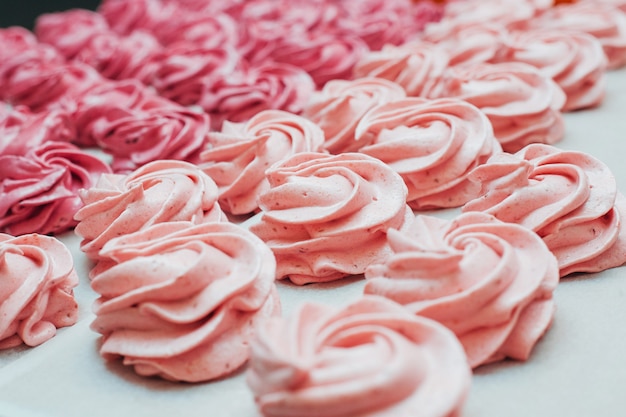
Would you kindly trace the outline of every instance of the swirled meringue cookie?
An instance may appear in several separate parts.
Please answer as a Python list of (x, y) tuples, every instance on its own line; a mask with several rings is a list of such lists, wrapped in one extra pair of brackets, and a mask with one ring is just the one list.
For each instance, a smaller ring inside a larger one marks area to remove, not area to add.
[(370, 266), (365, 274), (367, 280), (364, 293), (384, 296), (402, 304), (411, 312), (439, 321), (453, 331), (459, 338), (473, 367), (507, 358), (526, 360), (535, 344), (550, 326), (555, 308), (552, 293), (559, 280), (557, 261), (546, 245), (536, 234), (520, 225), (502, 222), (485, 213), (466, 213), (451, 221), (428, 216), (418, 216), (415, 222), (403, 232), (389, 230), (388, 237), (394, 253), (386, 262)]
[(520, 224), (536, 232), (545, 242), (558, 259), (561, 277), (576, 272), (596, 272), (624, 264), (626, 260), (626, 233), (622, 222), (626, 215), (625, 199), (618, 191), (614, 176), (605, 164), (588, 154), (575, 151), (563, 151), (549, 145), (535, 144), (526, 147), (514, 155), (506, 154), (497, 155), (474, 171), (469, 178), (481, 185), (480, 196), (464, 205), (463, 211), (480, 211), (491, 214), (503, 221)]
[(382, 78), (370, 77), (363, 77), (351, 81), (343, 80), (333, 80), (326, 83), (322, 89), (314, 93), (310, 101), (304, 109), (303, 115), (321, 127), (325, 135), (324, 148), (334, 154), (357, 151), (364, 144), (356, 140), (354, 132), (359, 121), (367, 111), (378, 105), (406, 98), (406, 93), (400, 85)]
[(509, 30), (525, 28), (530, 22), (552, 5), (553, 0), (523, 0), (512, 2), (508, 0), (484, 0), (480, 2), (468, 1), (447, 1), (443, 19), (433, 25), (440, 25), (453, 26), (471, 24), (481, 24), (487, 22), (497, 23), (502, 25)]
[(258, 210), (258, 197), (270, 188), (264, 172), (272, 165), (297, 153), (321, 151), (324, 143), (324, 132), (314, 123), (301, 116), (279, 110), (265, 110), (255, 115), (247, 123), (236, 123), (224, 122), (221, 132), (210, 132), (209, 137), (210, 147), (200, 155), (202, 170), (212, 178), (219, 187), (220, 203), (223, 209), (232, 214), (248, 214)]
[(477, 196), (480, 187), (466, 178), (472, 169), (485, 162), (494, 154), (502, 151), (501, 146), (494, 136), (491, 124), (483, 112), (468, 102), (457, 99), (443, 99), (431, 100), (419, 98), (409, 98), (377, 106), (367, 113), (360, 121), (356, 129), (357, 142), (372, 143), (363, 147), (358, 151), (379, 159), (387, 164), (402, 177), (408, 188), (407, 203), (414, 209), (458, 207)]
[(94, 186), (83, 190), (79, 195), (85, 205), (74, 215), (78, 223), (75, 229), (76, 234), (82, 237), (80, 248), (91, 259), (103, 259), (99, 253), (105, 243), (113, 238), (134, 232), (158, 223), (176, 221), (189, 221), (196, 224), (224, 220), (224, 215), (217, 202), (218, 192), (215, 182), (194, 165), (183, 161), (161, 160), (146, 164), (128, 175), (113, 174), (103, 175)]
[(508, 33), (496, 62), (523, 62), (538, 68), (541, 73), (551, 78), (562, 88), (567, 98), (562, 110), (569, 111), (599, 106), (605, 97), (605, 78), (604, 74), (607, 67), (607, 59), (599, 40), (584, 32), (561, 29), (536, 29)]
[(37, 346), (53, 337), (56, 333), (57, 328), (70, 326), (76, 323), (78, 316), (78, 307), (73, 295), (73, 288), (78, 285), (78, 277), (75, 271), (70, 251), (57, 238), (36, 234), (28, 234), (16, 237), (0, 233), (0, 309), (0, 350), (22, 345)]
[(64, 232), (75, 226), (76, 222), (73, 217), (82, 206), (79, 190), (95, 185), (101, 176), (111, 173), (110, 168), (98, 158), (82, 151), (73, 145), (65, 142), (48, 141), (28, 149), (26, 153), (17, 155), (5, 154), (0, 155), (0, 231), (14, 235), (29, 233), (51, 234)]
[(395, 82), (404, 88), (408, 96), (433, 97), (438, 95), (438, 82), (448, 67), (450, 58), (446, 50), (435, 44), (421, 41), (416, 41), (399, 46), (387, 45), (380, 51), (371, 52), (363, 57), (355, 66), (354, 73), (356, 77), (374, 77), (386, 79)]
[(366, 296), (340, 309), (308, 303), (301, 306), (290, 319), (274, 318), (263, 323), (254, 338), (247, 380), (262, 415), (266, 417), (291, 417), (314, 416), (337, 417), (372, 417), (395, 416), (450, 417), (459, 415), (469, 389), (471, 375), (462, 347), (452, 333), (434, 321), (411, 314), (399, 305), (381, 297)]
[(275, 165), (266, 172), (271, 188), (259, 197), (259, 204), (263, 214), (259, 222), (249, 228), (269, 245), (277, 258), (277, 279), (288, 278), (296, 284), (331, 281), (353, 274), (361, 274), (370, 263), (384, 259), (390, 253), (385, 233), (391, 228), (402, 228), (408, 218), (412, 218), (413, 214), (406, 203), (407, 188), (400, 176), (380, 160), (358, 153), (346, 153), (338, 155), (330, 155), (318, 153), (300, 153)]
[(159, 376), (169, 380), (193, 382), (205, 381), (231, 374), (247, 361), (249, 354), (249, 342), (257, 322), (280, 313), (280, 304), (274, 281), (275, 261), (270, 249), (249, 231), (231, 223), (209, 223), (197, 225), (187, 222), (171, 222), (153, 225), (143, 230), (109, 241), (102, 250), (103, 256), (113, 259), (113, 265), (101, 271), (93, 278), (92, 287), (100, 296), (94, 306), (96, 318), (90, 327), (103, 335), (100, 353), (107, 359), (122, 357), (123, 363), (134, 367), (135, 372), (144, 376)]
[(626, 66), (626, 14), (614, 5), (599, 1), (589, 2), (581, 1), (571, 4), (561, 5), (552, 8), (530, 22), (530, 28), (537, 28), (581, 31), (596, 37), (600, 42), (607, 57), (609, 70)]
[(443, 86), (440, 93), (442, 97), (456, 97), (467, 101), (481, 109), (487, 115), (493, 126), (495, 135), (505, 151), (514, 152), (531, 143), (545, 143), (552, 144), (562, 139), (564, 135), (564, 122), (560, 111), (565, 103), (566, 97), (561, 88), (550, 78), (540, 73), (538, 69), (528, 64), (514, 62), (514, 63), (462, 65), (449, 68), (443, 78)]

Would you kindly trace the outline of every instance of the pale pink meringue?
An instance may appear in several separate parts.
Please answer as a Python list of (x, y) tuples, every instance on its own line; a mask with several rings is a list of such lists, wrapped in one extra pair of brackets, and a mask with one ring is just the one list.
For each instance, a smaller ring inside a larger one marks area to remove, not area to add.
[(332, 80), (325, 84), (322, 90), (315, 92), (304, 110), (303, 115), (313, 121), (324, 131), (325, 139), (324, 148), (331, 153), (353, 152), (365, 145), (355, 139), (355, 130), (359, 121), (365, 114), (369, 110), (375, 106), (402, 99), (406, 97), (406, 93), (400, 85), (382, 78), (364, 77), (350, 81), (344, 80)]
[(386, 236), (388, 228), (402, 228), (407, 219), (413, 216), (406, 202), (407, 189), (401, 177), (381, 161), (363, 154), (349, 153), (334, 155), (315, 153), (299, 153), (267, 170), (267, 176), (271, 189), (260, 196), (259, 203), (263, 214), (259, 223), (252, 225), (250, 229), (269, 245), (277, 259), (277, 279), (288, 278), (296, 284), (331, 281), (353, 274), (361, 274), (369, 264), (385, 259), (389, 252)]
[(433, 25), (458, 26), (469, 24), (497, 23), (502, 25), (508, 29), (523, 29), (534, 19), (552, 5), (552, 0), (518, 0), (514, 1), (506, 0), (483, 0), (479, 1), (457, 0), (446, 0), (444, 16), (439, 23)]
[(341, 308), (305, 303), (288, 319), (273, 318), (261, 324), (253, 341), (247, 381), (254, 394), (256, 404), (264, 417), (294, 417), (313, 416), (336, 417), (414, 417), (450, 417), (459, 415), (469, 391), (471, 373), (461, 346), (452, 333), (434, 321), (411, 314), (399, 305), (381, 297), (366, 296)]
[(55, 336), (57, 328), (74, 325), (78, 318), (78, 306), (73, 295), (73, 288), (78, 285), (78, 277), (75, 271), (71, 253), (60, 241), (52, 237), (35, 234), (29, 234), (16, 237), (5, 234), (0, 234), (0, 299), (0, 350), (17, 346), (23, 343), (29, 346), (37, 346)]
[(511, 63), (463, 65), (449, 68), (443, 78), (440, 97), (456, 97), (467, 101), (481, 109), (487, 115), (493, 126), (495, 135), (505, 151), (514, 152), (531, 143), (543, 143), (552, 144), (561, 140), (564, 135), (564, 122), (560, 111), (564, 105), (566, 98), (562, 89), (550, 78), (542, 74), (533, 66), (517, 62)]
[(222, 221), (224, 216), (217, 202), (218, 191), (214, 181), (193, 164), (181, 161), (158, 160), (147, 164), (128, 175), (111, 174), (102, 176), (96, 185), (84, 190), (79, 194), (85, 206), (74, 216), (78, 223), (74, 231), (83, 239), (80, 248), (90, 259), (103, 259), (99, 253), (105, 243), (113, 238), (144, 229), (153, 224), (176, 221), (189, 221), (195, 224)]
[(443, 49), (448, 53), (449, 59), (449, 65), (475, 64), (487, 62), (493, 62), (500, 52), (504, 45), (504, 40), (508, 31), (503, 25), (492, 22), (482, 22), (451, 26), (434, 24), (427, 26), (421, 39), (424, 41), (437, 44), (438, 47)]
[(592, 3), (588, 2), (581, 2), (559, 5), (550, 9), (531, 22), (531, 28), (537, 28), (581, 31), (596, 37), (600, 42), (608, 59), (608, 69), (614, 69), (626, 66), (626, 14), (615, 6), (608, 3), (596, 1)]
[(501, 146), (494, 136), (491, 124), (482, 111), (467, 102), (459, 99), (443, 99), (431, 100), (419, 98), (409, 98), (377, 106), (367, 113), (358, 124), (355, 135), (358, 142), (370, 143), (358, 151), (382, 160), (401, 176), (408, 188), (407, 203), (414, 209), (423, 209), (457, 207), (476, 197), (480, 189), (479, 185), (469, 181), (468, 176), (475, 167), (484, 163), (494, 154), (502, 151)]
[(451, 221), (428, 216), (418, 216), (411, 227), (402, 232), (390, 231), (388, 237), (394, 253), (386, 262), (370, 266), (366, 271), (365, 293), (385, 296), (402, 304), (412, 313), (439, 321), (455, 333), (465, 349), (470, 365), (474, 367), (508, 358), (526, 360), (537, 342), (550, 326), (555, 310), (552, 294), (560, 279), (556, 259), (540, 238), (530, 230), (518, 225), (499, 221), (492, 216), (481, 213), (466, 213)]
[(153, 225), (147, 229), (111, 240), (104, 247), (102, 253), (113, 260), (113, 265), (97, 274), (91, 283), (92, 287), (100, 296), (94, 306), (96, 318), (90, 327), (103, 335), (100, 352), (106, 359), (123, 358), (123, 363), (134, 367), (135, 372), (143, 376), (158, 376), (169, 380), (195, 382), (211, 380), (231, 374), (247, 361), (249, 354), (249, 345), (256, 323), (280, 313), (280, 303), (274, 281), (275, 261), (269, 248), (254, 235), (242, 227), (228, 223), (217, 223), (194, 225), (188, 222), (172, 222)]
[(68, 60), (74, 59), (90, 42), (94, 36), (110, 32), (109, 26), (106, 20), (101, 14), (85, 9), (73, 9), (62, 12), (49, 13), (41, 15), (36, 19), (34, 32), (39, 42), (53, 46)]
[(248, 214), (258, 210), (258, 197), (270, 188), (264, 172), (272, 165), (295, 154), (303, 152), (321, 152), (324, 142), (324, 133), (316, 124), (300, 116), (280, 110), (266, 110), (258, 113), (246, 123), (224, 123), (221, 132), (214, 132), (209, 134), (210, 147), (200, 154), (202, 170), (214, 180), (219, 188), (219, 201), (224, 210), (234, 215)]
[(70, 143), (49, 141), (30, 149), (25, 155), (0, 155), (0, 227), (0, 231), (14, 235), (29, 233), (47, 234), (64, 232), (77, 225), (73, 217), (82, 204), (78, 194), (80, 189), (93, 186), (102, 174), (110, 173), (110, 168), (98, 158), (82, 151)]
[(485, 164), (475, 169), (469, 178), (481, 185), (480, 196), (464, 205), (463, 211), (480, 211), (491, 214), (505, 222), (517, 223), (534, 231), (541, 237), (558, 259), (561, 277), (576, 272), (596, 272), (624, 264), (626, 260), (626, 233), (623, 223), (626, 213), (625, 198), (618, 193), (614, 176), (605, 164), (588, 154), (575, 151), (562, 151), (549, 145), (535, 144), (526, 147), (514, 155), (504, 154), (497, 155)]
[(607, 67), (607, 60), (600, 42), (592, 36), (583, 32), (560, 29), (537, 29), (513, 32), (506, 38), (505, 46), (497, 58), (497, 62), (523, 62), (531, 65), (539, 69), (541, 73), (551, 78), (562, 88), (567, 98), (562, 111), (576, 110), (598, 106), (603, 101), (605, 94), (605, 78), (604, 73)]
[(438, 95), (438, 84), (449, 64), (449, 55), (444, 49), (435, 44), (419, 41), (415, 41), (401, 46), (386, 45), (381, 51), (371, 52), (363, 57), (356, 65), (354, 69), (355, 77), (375, 77), (387, 79), (401, 85), (409, 96), (433, 97)]
[(269, 63), (258, 66), (252, 66), (248, 68), (242, 68), (212, 83), (202, 96), (198, 105), (210, 114), (213, 128), (218, 131), (225, 119), (232, 122), (244, 122), (263, 110), (283, 110), (297, 114), (301, 112), (308, 101), (315, 88), (315, 84), (311, 78), (304, 70), (287, 64)]

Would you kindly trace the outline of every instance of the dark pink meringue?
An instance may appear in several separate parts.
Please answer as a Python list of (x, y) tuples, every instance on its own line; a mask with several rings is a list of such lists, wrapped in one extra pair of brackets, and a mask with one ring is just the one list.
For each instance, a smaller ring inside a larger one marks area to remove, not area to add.
[(74, 126), (68, 113), (61, 111), (53, 111), (36, 114), (31, 113), (29, 109), (23, 106), (19, 106), (5, 112), (0, 112), (0, 155), (25, 155), (30, 149), (41, 146), (45, 142), (55, 141), (62, 142), (69, 142), (73, 140), (76, 134)]
[(95, 68), (103, 77), (114, 80), (135, 79), (150, 85), (159, 66), (157, 58), (162, 53), (162, 47), (152, 35), (144, 31), (137, 30), (126, 36), (122, 36), (110, 31), (94, 35), (81, 49), (74, 58), (78, 61), (83, 62)]
[(94, 36), (107, 33), (111, 30), (106, 20), (101, 14), (91, 11), (83, 9), (73, 9), (64, 12), (60, 12), (44, 14), (38, 17), (35, 24), (34, 32), (39, 42), (54, 46), (66, 59), (71, 60), (84, 48), (88, 45)]
[(176, 19), (176, 13), (178, 8), (171, 4), (160, 0), (103, 0), (100, 4), (97, 10), (106, 20), (111, 28), (120, 35), (127, 35), (138, 29), (146, 30), (149, 32), (154, 32), (158, 31), (160, 26), (171, 19)]
[(103, 173), (110, 173), (110, 168), (98, 158), (82, 151), (69, 143), (57, 142), (45, 142), (40, 146), (32, 149), (23, 156), (11, 155), (0, 155), (0, 191), (3, 197), (0, 201), (0, 230), (9, 234), (18, 235), (28, 233), (37, 233), (46, 234), (63, 232), (75, 226), (74, 215), (83, 204), (77, 192), (81, 189), (91, 187)]
[(202, 105), (206, 95), (210, 95), (212, 86), (231, 76), (232, 72), (237, 68), (239, 58), (236, 52), (226, 47), (208, 48), (185, 43), (179, 43), (163, 50), (162, 55), (155, 58), (159, 64), (152, 80), (152, 84), (160, 95), (185, 106), (198, 104)]
[(210, 115), (213, 129), (219, 130), (223, 121), (240, 122), (246, 121), (261, 111), (270, 109), (283, 110), (298, 114), (303, 110), (315, 88), (314, 82), (306, 72), (299, 68), (287, 64), (269, 63), (263, 65), (240, 69), (223, 77), (211, 85), (198, 104)]

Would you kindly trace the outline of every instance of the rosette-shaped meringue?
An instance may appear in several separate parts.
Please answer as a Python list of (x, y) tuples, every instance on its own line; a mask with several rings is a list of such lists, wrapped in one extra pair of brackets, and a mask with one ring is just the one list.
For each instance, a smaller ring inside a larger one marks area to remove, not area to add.
[(438, 47), (443, 49), (449, 54), (449, 66), (465, 64), (475, 64), (487, 62), (492, 62), (498, 55), (503, 47), (505, 35), (509, 32), (500, 24), (491, 22), (483, 22), (479, 23), (471, 23), (453, 26), (435, 24), (427, 26), (421, 39), (424, 41), (437, 44)]
[(70, 251), (57, 239), (43, 235), (31, 234), (15, 237), (4, 234), (0, 234), (0, 309), (0, 350), (17, 346), (23, 343), (29, 346), (37, 346), (53, 337), (57, 328), (70, 326), (76, 323), (78, 316), (78, 307), (73, 295), (73, 289), (78, 283), (78, 277), (75, 271)]
[(526, 147), (514, 155), (505, 154), (497, 155), (485, 164), (479, 167), (469, 176), (481, 186), (480, 197), (470, 201), (463, 207), (463, 211), (482, 211), (493, 215), (502, 221), (520, 224), (536, 232), (545, 242), (558, 259), (561, 277), (576, 272), (596, 272), (624, 264), (626, 260), (626, 230), (622, 222), (626, 215), (626, 199), (618, 193), (615, 179), (607, 166), (588, 154), (574, 151), (562, 151), (549, 145), (535, 144)]
[(142, 29), (151, 32), (157, 32), (159, 28), (170, 20), (175, 20), (177, 8), (173, 5), (165, 1), (143, 0), (103, 0), (99, 6), (97, 11), (105, 18), (111, 28), (120, 35), (127, 35), (138, 29)]
[(378, 105), (405, 98), (406, 94), (403, 88), (397, 84), (381, 78), (365, 77), (351, 81), (341, 80), (333, 80), (326, 83), (323, 89), (313, 94), (312, 98), (304, 110), (303, 115), (317, 124), (324, 131), (325, 137), (324, 148), (334, 154), (345, 152), (353, 152), (365, 145), (355, 140), (355, 130), (359, 121), (367, 111)]
[(269, 63), (238, 70), (212, 84), (198, 104), (211, 115), (212, 127), (218, 131), (223, 121), (240, 122), (246, 121), (259, 112), (272, 109), (283, 110), (293, 113), (300, 113), (308, 101), (315, 88), (315, 84), (309, 75), (301, 69), (287, 64)]
[(97, 35), (107, 33), (111, 30), (105, 18), (100, 14), (89, 10), (81, 9), (73, 9), (68, 11), (44, 14), (38, 17), (35, 23), (34, 32), (39, 42), (54, 46), (65, 58), (69, 60), (74, 59), (79, 52), (88, 45), (93, 37)]
[(252, 225), (250, 229), (269, 245), (277, 258), (277, 279), (288, 278), (296, 284), (331, 281), (353, 274), (361, 274), (370, 263), (383, 261), (390, 254), (385, 234), (389, 228), (400, 229), (413, 214), (406, 203), (407, 189), (401, 177), (381, 161), (363, 154), (353, 153), (330, 155), (315, 153), (300, 153), (275, 165), (266, 172), (271, 188), (260, 197), (259, 201), (263, 214), (259, 223)]
[(96, 301), (94, 310), (96, 318), (90, 327), (103, 335), (100, 352), (106, 359), (122, 357), (123, 363), (134, 367), (135, 372), (144, 376), (158, 376), (170, 380), (194, 382), (211, 380), (230, 374), (238, 369), (249, 357), (249, 345), (256, 323), (280, 313), (280, 303), (274, 281), (275, 261), (269, 248), (249, 231), (231, 223), (217, 223), (194, 225), (187, 222), (174, 222), (154, 225), (144, 230), (109, 241), (102, 251), (104, 255), (113, 259), (114, 264), (94, 277), (91, 287), (101, 296)]
[(405, 90), (408, 96), (416, 96), (427, 97), (436, 96), (438, 83), (449, 64), (449, 57), (446, 51), (435, 44), (417, 41), (398, 46), (386, 45), (381, 51), (371, 52), (363, 57), (354, 68), (355, 77), (375, 77), (387, 79), (401, 85)]
[(500, 24), (510, 30), (524, 28), (538, 15), (547, 9), (552, 5), (552, 0), (521, 0), (517, 1), (503, 0), (484, 0), (480, 1), (452, 0), (446, 1), (444, 16), (442, 20), (434, 25), (453, 25), (480, 24), (486, 22), (491, 22)]
[(514, 152), (531, 143), (543, 143), (552, 144), (562, 139), (564, 135), (564, 124), (561, 111), (566, 99), (564, 92), (552, 79), (541, 74), (535, 67), (521, 63), (501, 63), (499, 64), (483, 64), (456, 66), (449, 69), (444, 77), (444, 81), (441, 91), (441, 97), (456, 97), (467, 101), (481, 109), (487, 115), (493, 126), (495, 135), (505, 151)]
[(258, 210), (258, 197), (270, 188), (269, 183), (265, 176), (265, 171), (273, 164), (300, 152), (321, 152), (324, 142), (324, 133), (317, 125), (302, 117), (288, 112), (277, 110), (267, 110), (259, 113), (245, 123), (224, 123), (221, 132), (210, 133), (210, 147), (201, 154), (201, 167), (216, 183), (219, 188), (219, 199), (222, 209), (233, 214), (248, 214)]
[(571, 4), (562, 5), (552, 8), (530, 23), (532, 28), (538, 28), (564, 30), (571, 30), (585, 32), (595, 37), (599, 40), (608, 59), (608, 68), (615, 69), (626, 65), (626, 14), (613, 5), (607, 3), (595, 1), (596, 2), (579, 2)]
[[(468, 174), (477, 166), (486, 162), (489, 157), (501, 151), (500, 145), (493, 134), (491, 124), (485, 115), (476, 107), (462, 100), (456, 99), (443, 99), (431, 100), (419, 98), (409, 98), (375, 107), (362, 118), (356, 129), (357, 142), (371, 143), (358, 151), (379, 159), (387, 164), (402, 177), (408, 188), (407, 203), (414, 209), (457, 207), (476, 197), (480, 189), (479, 185), (469, 181)], [(370, 135), (371, 139), (362, 139)]]
[(160, 64), (156, 59), (161, 57), (162, 47), (154, 36), (144, 31), (136, 31), (127, 36), (122, 37), (110, 31), (103, 33), (97, 34), (91, 38), (89, 42), (84, 45), (76, 56), (76, 60), (88, 64), (97, 70), (103, 77), (114, 80), (136, 79), (145, 84), (150, 84)]
[(152, 84), (160, 95), (185, 106), (198, 104), (202, 106), (202, 100), (212, 85), (227, 77), (236, 69), (239, 59), (238, 55), (232, 50), (223, 46), (216, 48), (208, 48), (185, 43), (178, 43), (163, 50), (160, 56), (154, 57), (158, 62), (158, 68), (153, 75)]
[(247, 381), (254, 394), (256, 403), (264, 417), (290, 417), (313, 416), (338, 417), (374, 417), (393, 416), (450, 417), (459, 415), (469, 390), (471, 374), (462, 347), (451, 332), (434, 321), (411, 314), (399, 305), (381, 297), (367, 296), (340, 309), (309, 303), (305, 304), (289, 319), (272, 318), (259, 327), (252, 344), (250, 364)]
[(280, 40), (269, 56), (276, 62), (289, 64), (305, 70), (312, 78), (318, 87), (322, 87), (327, 82), (334, 79), (348, 79), (352, 77), (353, 68), (368, 51), (367, 46), (357, 37), (350, 35), (340, 36), (336, 34), (328, 34), (327, 33), (303, 33), (298, 36), (286, 37)]
[(77, 222), (72, 218), (82, 204), (78, 194), (80, 189), (90, 187), (97, 182), (101, 174), (110, 173), (109, 167), (98, 158), (82, 151), (69, 143), (49, 141), (31, 149), (25, 155), (0, 155), (0, 227), (0, 231), (14, 235), (33, 233), (49, 234), (63, 232), (73, 227)]
[(234, 19), (225, 13), (208, 13), (202, 12), (194, 13), (182, 14), (180, 20), (169, 21), (152, 34), (164, 45), (174, 44), (178, 42), (185, 42), (205, 48), (212, 49), (227, 46), (237, 47), (238, 39), (238, 29), (237, 24)]
[(115, 237), (131, 233), (146, 228), (152, 224), (175, 221), (189, 221), (193, 223), (217, 222), (223, 220), (223, 214), (217, 202), (218, 191), (214, 181), (193, 164), (181, 161), (158, 160), (147, 164), (128, 175), (111, 174), (102, 176), (95, 186), (83, 190), (80, 196), (85, 206), (76, 213), (75, 219), (79, 222), (74, 231), (83, 238), (80, 249), (91, 259), (101, 259), (99, 252), (107, 241)]
[(527, 360), (535, 344), (551, 325), (555, 309), (552, 294), (559, 281), (559, 274), (556, 259), (543, 242), (535, 233), (519, 225), (502, 222), (484, 213), (466, 213), (451, 221), (428, 216), (418, 216), (412, 227), (403, 232), (390, 231), (388, 237), (394, 252), (386, 262), (370, 266), (366, 271), (365, 293), (385, 296), (404, 305), (410, 312), (439, 321), (455, 333), (465, 349), (470, 365), (474, 367), (509, 357), (520, 360)]
[(567, 97), (563, 111), (575, 110), (598, 106), (605, 97), (605, 79), (604, 75), (607, 65), (607, 61), (601, 43), (594, 37), (584, 32), (548, 29), (538, 29), (513, 32), (506, 38), (505, 46), (498, 57), (498, 62), (523, 62), (538, 68), (541, 73), (553, 79), (562, 89)]
[(41, 146), (45, 142), (55, 141), (62, 142), (68, 142), (74, 139), (75, 135), (75, 129), (67, 112), (57, 111), (44, 112), (37, 114), (31, 113), (28, 108), (21, 106), (5, 111), (0, 110), (0, 155), (24, 155), (33, 148)]
[(99, 131), (95, 141), (104, 151), (113, 155), (112, 169), (116, 172), (129, 172), (149, 162), (164, 159), (173, 159), (197, 162), (201, 150), (207, 142), (210, 125), (209, 118), (206, 114), (187, 109), (181, 106), (163, 106), (149, 109), (145, 111), (133, 111), (119, 112), (116, 117), (111, 120), (100, 120)]

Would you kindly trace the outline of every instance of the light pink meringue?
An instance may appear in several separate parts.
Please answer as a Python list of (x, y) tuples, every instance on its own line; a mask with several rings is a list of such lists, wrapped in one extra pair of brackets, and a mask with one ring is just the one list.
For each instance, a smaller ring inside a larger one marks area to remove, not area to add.
[(467, 102), (459, 99), (443, 99), (431, 100), (419, 98), (408, 98), (375, 107), (362, 118), (356, 129), (357, 142), (371, 143), (358, 151), (382, 160), (401, 176), (408, 188), (407, 203), (414, 209), (458, 207), (477, 196), (480, 189), (479, 185), (469, 181), (468, 176), (475, 167), (484, 163), (494, 154), (502, 151), (501, 146), (494, 136), (491, 124), (482, 111)]
[(310, 303), (302, 305), (290, 319), (273, 318), (261, 324), (252, 343), (252, 351), (247, 381), (254, 394), (256, 404), (264, 417), (293, 417), (314, 416), (337, 417), (413, 417), (450, 417), (459, 415), (469, 390), (471, 374), (462, 348), (452, 333), (434, 321), (413, 315), (399, 305), (381, 297), (366, 296), (339, 309)]
[(552, 144), (561, 140), (564, 135), (564, 124), (561, 112), (566, 100), (564, 92), (552, 79), (542, 74), (533, 66), (517, 62), (511, 63), (467, 65), (452, 67), (446, 72), (440, 94), (441, 97), (456, 97), (467, 101), (481, 109), (487, 115), (493, 126), (495, 135), (505, 151), (514, 152), (531, 143), (543, 143)]
[(316, 124), (300, 116), (280, 110), (266, 110), (258, 113), (246, 123), (224, 123), (221, 132), (209, 133), (210, 147), (201, 154), (201, 169), (215, 181), (219, 188), (219, 200), (223, 209), (232, 214), (248, 214), (258, 210), (258, 197), (270, 188), (269, 183), (265, 176), (265, 171), (272, 165), (295, 154), (303, 152), (321, 152), (324, 142), (324, 133)]
[(78, 222), (75, 231), (82, 238), (81, 249), (91, 259), (103, 259), (99, 253), (105, 243), (113, 238), (144, 229), (153, 224), (175, 221), (189, 221), (195, 224), (222, 221), (224, 216), (217, 202), (218, 191), (214, 181), (193, 164), (181, 161), (158, 160), (147, 164), (128, 175), (111, 174), (103, 176), (93, 187), (83, 190), (80, 195), (85, 207), (76, 213), (75, 218)]
[(625, 198), (618, 193), (615, 179), (607, 166), (590, 155), (575, 151), (562, 151), (549, 145), (535, 144), (526, 147), (514, 155), (505, 154), (497, 155), (485, 164), (479, 167), (469, 176), (481, 186), (480, 197), (470, 201), (463, 207), (463, 211), (480, 211), (491, 214), (503, 221), (517, 223), (534, 231), (541, 237), (558, 259), (561, 277), (576, 272), (596, 272), (624, 264), (626, 260), (626, 233), (622, 220), (626, 215)]
[(562, 111), (578, 110), (600, 105), (605, 95), (605, 78), (604, 73), (607, 67), (607, 60), (600, 42), (595, 38), (587, 33), (562, 29), (538, 29), (521, 31), (510, 33), (498, 57), (496, 62), (523, 62), (538, 68), (541, 73), (551, 78), (562, 88), (567, 98)]
[(331, 281), (353, 274), (361, 274), (370, 263), (385, 259), (389, 252), (386, 236), (388, 228), (402, 228), (406, 220), (413, 216), (406, 202), (407, 189), (401, 177), (381, 161), (363, 154), (353, 153), (330, 155), (315, 153), (299, 153), (267, 170), (267, 176), (271, 189), (260, 196), (259, 203), (263, 214), (259, 223), (252, 225), (250, 229), (269, 245), (277, 259), (277, 279), (288, 278), (296, 284)]
[(159, 376), (168, 380), (194, 382), (211, 380), (231, 374), (247, 361), (249, 354), (248, 345), (257, 322), (280, 313), (280, 303), (274, 281), (275, 261), (269, 248), (249, 231), (231, 223), (217, 223), (194, 225), (188, 222), (170, 222), (153, 225), (143, 230), (111, 240), (104, 247), (102, 253), (113, 260), (113, 265), (97, 274), (92, 281), (92, 287), (100, 296), (94, 306), (96, 318), (90, 327), (103, 335), (100, 353), (107, 359), (122, 357), (123, 363), (134, 367), (135, 372), (143, 376)]
[(378, 105), (405, 98), (406, 94), (404, 90), (400, 85), (382, 78), (364, 77), (350, 81), (344, 80), (332, 80), (325, 84), (323, 88), (312, 95), (311, 99), (304, 110), (302, 115), (313, 121), (324, 131), (325, 139), (324, 148), (334, 154), (355, 151), (366, 144), (356, 141), (355, 132), (357, 124), (367, 111)]
[(502, 222), (484, 213), (466, 213), (451, 221), (419, 215), (413, 225), (402, 232), (390, 231), (388, 237), (394, 253), (386, 262), (370, 266), (366, 271), (365, 293), (385, 296), (402, 304), (412, 313), (436, 320), (452, 330), (458, 337), (466, 351), (470, 365), (474, 367), (506, 358), (526, 360), (540, 337), (546, 332), (552, 321), (555, 308), (552, 294), (559, 281), (557, 261), (545, 244), (535, 233), (519, 225)]
[(375, 77), (387, 79), (401, 85), (405, 90), (408, 96), (433, 97), (438, 95), (438, 84), (449, 64), (449, 55), (444, 49), (435, 44), (419, 41), (415, 41), (401, 46), (386, 45), (381, 51), (371, 52), (363, 57), (356, 65), (354, 69), (355, 77)]
[(520, 0), (516, 1), (504, 0), (481, 0), (480, 2), (463, 0), (446, 0), (444, 16), (441, 20), (433, 25), (453, 26), (470, 24), (497, 23), (502, 25), (510, 30), (517, 29), (523, 29), (539, 15), (546, 10), (550, 8), (553, 0)]
[(16, 237), (4, 234), (0, 234), (0, 308), (0, 350), (17, 346), (23, 343), (29, 346), (38, 346), (54, 336), (58, 328), (74, 325), (78, 318), (78, 306), (73, 295), (73, 288), (78, 285), (78, 277), (75, 271), (71, 253), (60, 241), (52, 237), (35, 234), (29, 234)]
[(626, 66), (626, 14), (615, 6), (605, 2), (578, 2), (571, 4), (565, 4), (554, 7), (544, 13), (539, 18), (531, 21), (531, 27), (536, 28), (579, 31), (587, 33), (597, 38), (600, 42), (608, 59), (608, 69), (614, 69)]
[(83, 204), (78, 194), (80, 189), (93, 186), (102, 174), (110, 173), (110, 168), (98, 158), (82, 151), (70, 143), (50, 141), (30, 149), (25, 155), (0, 155), (0, 227), (0, 231), (14, 235), (33, 233), (49, 234), (63, 232), (75, 226), (77, 222), (72, 218)]

